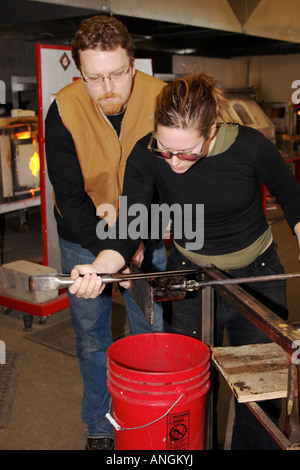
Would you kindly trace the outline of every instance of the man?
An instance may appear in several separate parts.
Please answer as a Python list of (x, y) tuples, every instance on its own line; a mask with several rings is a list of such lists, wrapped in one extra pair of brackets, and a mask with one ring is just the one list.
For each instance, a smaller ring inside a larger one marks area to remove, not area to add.
[[(134, 44), (125, 26), (113, 17), (97, 16), (86, 20), (80, 25), (72, 44), (72, 56), (82, 77), (59, 91), (48, 112), (45, 123), (46, 155), (49, 177), (54, 190), (55, 210), (61, 255), (62, 271), (68, 273), (77, 264), (91, 263), (101, 249), (101, 240), (97, 237), (96, 229), (102, 215), (106, 215), (103, 206), (109, 204), (118, 211), (119, 196), (122, 190), (126, 160), (136, 141), (152, 129), (155, 98), (164, 85), (162, 81), (136, 70), (134, 63)], [(84, 394), (82, 408), (82, 418), (88, 428), (86, 450), (113, 450), (113, 428), (105, 416), (109, 410), (110, 398), (106, 385), (106, 351), (112, 340), (111, 327), (112, 294), (111, 285), (107, 285), (103, 296), (89, 300), (69, 295), (71, 316), (76, 336), (77, 355), (84, 385)], [(159, 304), (155, 305), (154, 323), (152, 327), (148, 325), (142, 312), (135, 303), (128, 290), (124, 289), (122, 293), (131, 333), (135, 334), (162, 330), (162, 310)], [(142, 268), (164, 270), (166, 259), (165, 250), (162, 241), (145, 241), (145, 255)]]

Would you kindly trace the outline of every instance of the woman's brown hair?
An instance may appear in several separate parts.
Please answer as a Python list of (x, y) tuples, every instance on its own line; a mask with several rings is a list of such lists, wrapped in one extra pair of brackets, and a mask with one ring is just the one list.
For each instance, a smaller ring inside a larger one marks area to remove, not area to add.
[(222, 111), (226, 103), (226, 97), (216, 81), (208, 74), (191, 72), (183, 78), (177, 79), (165, 86), (157, 97), (154, 118), (155, 130), (158, 124), (167, 127), (185, 129), (192, 128), (198, 131), (200, 135), (207, 136), (210, 130), (212, 125), (218, 121), (223, 120)]
[(110, 51), (115, 50), (119, 45), (127, 51), (131, 63), (133, 62), (134, 56), (134, 43), (126, 27), (123, 23), (112, 16), (98, 15), (84, 20), (80, 25), (75, 35), (72, 45), (72, 55), (77, 68), (81, 70), (80, 61), (80, 52), (89, 49)]

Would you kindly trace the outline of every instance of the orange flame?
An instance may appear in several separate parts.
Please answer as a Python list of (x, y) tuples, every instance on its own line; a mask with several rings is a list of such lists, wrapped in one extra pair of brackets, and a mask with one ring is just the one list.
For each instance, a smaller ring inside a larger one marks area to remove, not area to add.
[(29, 163), (29, 167), (32, 173), (35, 177), (38, 177), (39, 172), (40, 168), (40, 164), (39, 155), (35, 152), (31, 158), (30, 157)]
[(21, 140), (22, 139), (30, 139), (31, 137), (31, 131), (24, 131), (22, 132), (16, 133), (15, 136), (16, 138)]
[(34, 197), (36, 192), (40, 191), (40, 187), (39, 187), (35, 189), (30, 189), (29, 191), (32, 197)]

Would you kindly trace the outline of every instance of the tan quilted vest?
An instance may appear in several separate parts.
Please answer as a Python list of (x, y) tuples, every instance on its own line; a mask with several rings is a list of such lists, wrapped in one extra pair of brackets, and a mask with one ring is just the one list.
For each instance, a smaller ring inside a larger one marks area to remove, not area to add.
[(85, 190), (93, 201), (96, 208), (101, 204), (112, 204), (118, 211), (119, 197), (122, 191), (126, 161), (132, 149), (137, 141), (153, 129), (153, 116), (156, 96), (164, 85), (162, 81), (136, 70), (133, 89), (123, 120), (120, 139), (103, 113), (89, 95), (81, 79), (70, 84), (57, 93), (56, 97), (62, 121), (73, 137), (84, 180)]

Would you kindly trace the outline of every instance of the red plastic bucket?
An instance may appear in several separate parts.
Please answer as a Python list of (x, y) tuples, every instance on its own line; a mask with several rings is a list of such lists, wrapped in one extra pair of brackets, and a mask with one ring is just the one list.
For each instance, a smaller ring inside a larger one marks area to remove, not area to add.
[(184, 335), (161, 333), (150, 333), (130, 336), (117, 341), (108, 348), (107, 355), (107, 385), (112, 397), (112, 416), (107, 415), (114, 425), (115, 450), (203, 450), (204, 423), (205, 419), (205, 399), (210, 386), (210, 352), (208, 347), (198, 340)]

